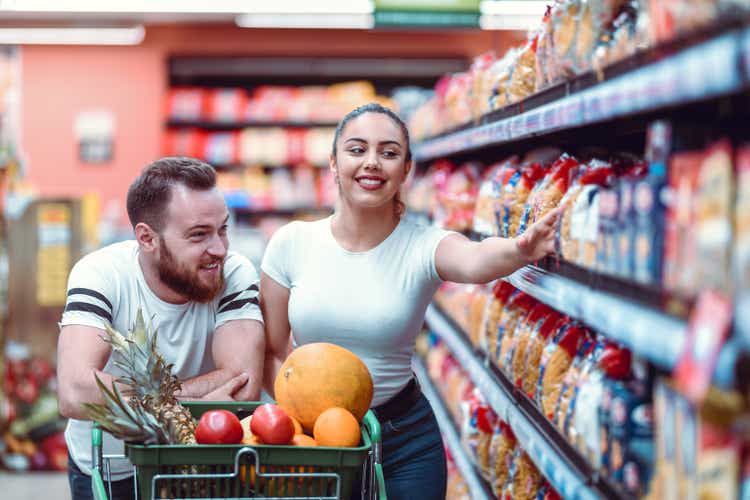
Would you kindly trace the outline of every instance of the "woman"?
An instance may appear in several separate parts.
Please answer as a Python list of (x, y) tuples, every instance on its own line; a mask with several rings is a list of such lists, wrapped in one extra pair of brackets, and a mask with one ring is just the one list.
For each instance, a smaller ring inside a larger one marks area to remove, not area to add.
[(372, 374), (374, 385), (373, 409), (382, 425), (384, 475), (389, 499), (444, 499), (446, 483), (446, 464), (440, 433), (430, 407), (412, 376), (411, 363), (416, 336), (423, 325), (425, 311), (441, 282), (484, 283), (507, 275), (519, 268), (552, 252), (555, 211), (533, 225), (520, 237), (513, 239), (491, 238), (475, 243), (460, 234), (420, 225), (401, 217), (404, 208), (398, 193), (412, 166), (408, 130), (394, 112), (374, 103), (352, 110), (341, 122), (336, 131), (329, 164), (339, 188), (339, 208), (333, 216), (314, 222), (293, 222), (278, 230), (269, 244), (261, 267), (261, 305), (266, 326), (267, 349), (265, 365), (266, 387), (270, 387), (287, 353), (292, 330), (296, 344), (329, 341), (351, 350), (365, 362)]

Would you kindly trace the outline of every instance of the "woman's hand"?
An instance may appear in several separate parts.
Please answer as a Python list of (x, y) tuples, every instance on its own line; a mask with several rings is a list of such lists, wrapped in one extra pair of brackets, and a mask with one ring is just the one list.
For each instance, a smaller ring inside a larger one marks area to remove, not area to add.
[(517, 248), (523, 258), (528, 264), (539, 260), (547, 256), (555, 253), (555, 230), (561, 209), (557, 208), (549, 212), (542, 218), (528, 228), (522, 235), (518, 236), (515, 240)]

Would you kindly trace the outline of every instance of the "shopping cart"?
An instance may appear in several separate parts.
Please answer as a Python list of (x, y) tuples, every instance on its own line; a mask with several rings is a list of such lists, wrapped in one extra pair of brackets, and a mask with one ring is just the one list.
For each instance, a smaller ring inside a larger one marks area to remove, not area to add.
[[(136, 500), (219, 498), (237, 499), (252, 498), (305, 499), (350, 499), (356, 481), (361, 481), (362, 498), (386, 500), (381, 457), (380, 425), (374, 414), (368, 411), (363, 420), (361, 446), (352, 448), (278, 446), (212, 445), (139, 445), (126, 443), (124, 455), (102, 455), (102, 430), (95, 425), (92, 434), (92, 489), (95, 500), (108, 500), (111, 496), (110, 460), (128, 458), (133, 463)], [(238, 403), (184, 402), (195, 419), (210, 409), (227, 409), (241, 418), (251, 414), (260, 402)]]

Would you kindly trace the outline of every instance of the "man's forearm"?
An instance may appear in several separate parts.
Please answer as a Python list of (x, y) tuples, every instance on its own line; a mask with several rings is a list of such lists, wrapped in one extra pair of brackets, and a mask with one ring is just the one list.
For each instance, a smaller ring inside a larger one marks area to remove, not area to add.
[(178, 396), (181, 399), (199, 399), (214, 391), (226, 383), (237, 374), (226, 368), (220, 368), (210, 372), (188, 379), (181, 381), (182, 388)]
[[(103, 404), (104, 400), (100, 390), (96, 383), (94, 376), (95, 373), (107, 388), (111, 389), (113, 383), (117, 377), (99, 370), (91, 370), (88, 376), (82, 376), (76, 381), (69, 384), (60, 384), (59, 404), (61, 413), (64, 417), (82, 420), (89, 419), (83, 404), (88, 403)], [(119, 384), (117, 388), (124, 392), (125, 388), (123, 385)]]

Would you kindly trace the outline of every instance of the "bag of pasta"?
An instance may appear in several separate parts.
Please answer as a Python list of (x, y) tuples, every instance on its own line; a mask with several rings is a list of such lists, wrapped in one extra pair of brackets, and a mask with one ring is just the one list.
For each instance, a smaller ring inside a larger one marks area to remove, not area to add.
[(490, 485), (493, 493), (496, 498), (502, 498), (502, 492), (508, 480), (509, 473), (512, 467), (514, 454), (518, 444), (515, 436), (509, 425), (502, 420), (498, 420), (498, 424), (495, 426), (494, 431), (490, 445)]
[(504, 490), (503, 498), (515, 500), (536, 500), (540, 488), (542, 483), (542, 475), (526, 453), (519, 447), (514, 456), (514, 463), (511, 469), (509, 477)]
[(575, 44), (579, 18), (580, 0), (558, 1), (551, 10), (552, 38), (552, 47), (551, 56), (548, 61), (551, 67), (547, 74), (552, 85), (566, 80), (575, 75)]
[(510, 284), (502, 280), (498, 280), (493, 287), (492, 292), (486, 303), (482, 327), (479, 334), (479, 349), (486, 353), (490, 353), (490, 343), (494, 343), (501, 317), (506, 305), (512, 296), (521, 293)]
[(563, 380), (575, 357), (586, 335), (586, 330), (579, 324), (571, 320), (562, 325), (545, 347), (542, 353), (536, 392), (536, 401), (545, 416), (552, 422), (555, 408), (562, 386)]
[(535, 325), (531, 332), (528, 342), (522, 370), (523, 391), (532, 400), (536, 400), (536, 391), (542, 353), (545, 347), (554, 334), (560, 329), (568, 319), (551, 309), (544, 321)]
[(491, 236), (495, 234), (497, 223), (497, 216), (495, 212), (496, 206), (500, 198), (504, 176), (508, 175), (508, 164), (512, 162), (512, 158), (503, 161), (490, 166), (487, 170), (484, 176), (479, 189), (476, 205), (474, 212), (473, 227), (474, 232), (482, 236)]
[(503, 57), (503, 58), (494, 64), (489, 70), (492, 80), (492, 89), (489, 103), (491, 111), (503, 108), (508, 104), (507, 89), (509, 85), (514, 63), (517, 58), (518, 48), (510, 48)]
[(502, 233), (505, 205), (504, 200), (505, 192), (505, 188), (517, 174), (519, 167), (519, 160), (517, 156), (513, 156), (504, 161), (501, 169), (496, 179), (497, 183), (492, 187), (496, 190), (497, 194), (494, 200), (493, 207), (494, 222), (492, 236), (500, 236)]
[(490, 358), (503, 372), (507, 368), (502, 364), (511, 346), (516, 329), (522, 318), (526, 317), (536, 302), (532, 297), (521, 292), (510, 301), (503, 312), (498, 326), (495, 352), (490, 354)]
[(489, 481), (491, 476), (490, 447), (498, 417), (478, 390), (474, 389), (466, 407), (468, 410), (461, 428), (462, 443), (484, 478)]
[(543, 17), (541, 26), (539, 29), (537, 40), (537, 46), (535, 62), (535, 92), (539, 92), (550, 86), (550, 81), (548, 73), (549, 69), (548, 62), (551, 57), (552, 34), (551, 11), (551, 6), (548, 5), (545, 13)]
[(536, 185), (543, 177), (547, 169), (541, 163), (532, 163), (524, 166), (520, 169), (518, 179), (512, 178), (506, 187), (504, 199), (504, 217), (503, 224), (504, 236), (509, 237), (513, 237), (519, 234), (519, 228), (527, 200)]
[(559, 395), (553, 411), (553, 423), (555, 423), (563, 435), (567, 435), (567, 426), (569, 422), (569, 411), (573, 409), (575, 405), (574, 393), (579, 379), (585, 367), (591, 363), (591, 358), (598, 356), (602, 349), (602, 342), (593, 337), (588, 331), (563, 379)]
[(512, 104), (522, 100), (535, 92), (535, 70), (537, 43), (537, 35), (534, 33), (523, 48), (518, 53), (518, 55), (512, 67), (508, 85), (506, 90), (507, 94), (508, 103)]
[(579, 168), (579, 161), (574, 157), (565, 153), (552, 164), (549, 172), (546, 176), (538, 190), (530, 198), (529, 204), (531, 212), (531, 216), (528, 226), (540, 219), (550, 211), (557, 208), (568, 189)]
[[(513, 368), (513, 362), (516, 352), (525, 348), (525, 340), (521, 341), (523, 337), (527, 337), (526, 333), (529, 327), (529, 322), (535, 321), (539, 313), (539, 307), (541, 304), (535, 300), (529, 306), (528, 311), (519, 318), (514, 331), (511, 336), (506, 333), (503, 339), (503, 344), (501, 347), (500, 359), (498, 364), (503, 368), (503, 372), (508, 376), (509, 380), (514, 381)], [(522, 341), (524, 344), (523, 348), (521, 345)]]
[(548, 318), (553, 314), (553, 310), (544, 304), (538, 303), (530, 312), (520, 331), (516, 336), (515, 340), (515, 344), (512, 348), (512, 361), (512, 380), (517, 387), (524, 390), (524, 375), (529, 356), (529, 351), (532, 347), (532, 338)]
[(471, 86), (470, 103), (472, 115), (472, 119), (476, 121), (489, 110), (487, 105), (491, 91), (491, 87), (487, 88), (488, 84), (485, 75), (496, 59), (495, 51), (488, 51), (474, 58), (469, 72), (471, 76)]

